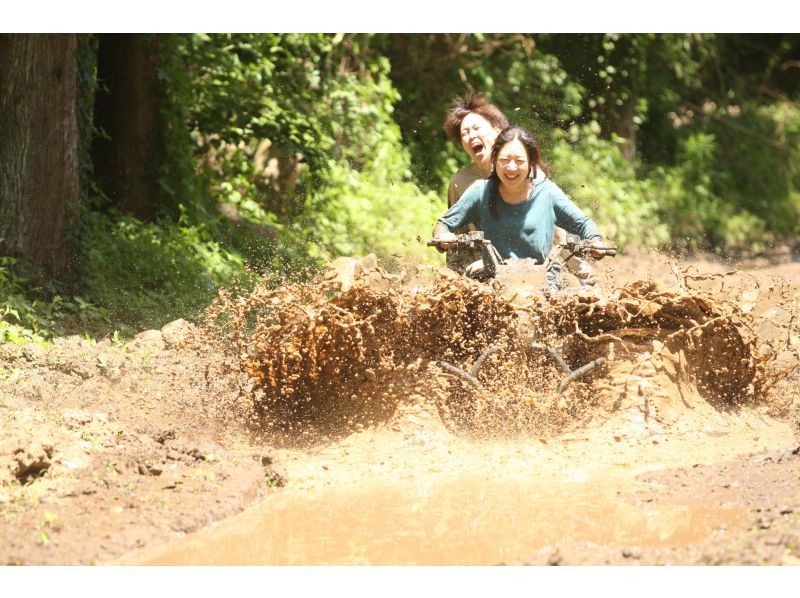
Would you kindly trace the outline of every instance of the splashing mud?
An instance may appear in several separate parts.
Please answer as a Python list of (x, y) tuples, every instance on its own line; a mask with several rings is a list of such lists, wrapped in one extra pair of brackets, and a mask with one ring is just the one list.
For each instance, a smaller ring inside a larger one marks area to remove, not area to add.
[[(369, 259), (341, 259), (311, 283), (271, 288), (268, 279), (251, 293), (223, 294), (210, 311), (201, 346), (223, 358), (240, 391), (237, 402), (218, 406), (221, 413), (245, 419), (259, 443), (273, 444), (289, 480), (281, 493), (215, 529), (125, 561), (147, 563), (297, 563), (450, 564), (560, 561), (559, 549), (570, 550), (570, 559), (628, 559), (647, 546), (652, 562), (696, 562), (704, 548), (737, 536), (752, 520), (753, 503), (719, 501), (716, 488), (750, 487), (745, 477), (733, 484), (723, 469), (708, 490), (653, 503), (664, 491), (642, 477), (685, 480), (704, 463), (710, 467), (735, 455), (777, 450), (776, 463), (794, 452), (796, 422), (787, 421), (797, 405), (797, 296), (789, 284), (741, 273), (708, 274), (674, 267), (645, 280), (616, 268), (602, 291), (571, 290), (551, 297), (501, 281), (481, 284), (426, 267), (391, 274)], [(760, 513), (765, 499), (753, 499)]]
[[(372, 257), (360, 261), (341, 257), (330, 270), (310, 283), (270, 288), (267, 281), (239, 298), (223, 293), (207, 314), (215, 350), (226, 354), (229, 368), (240, 376), (241, 413), (278, 443), (300, 445), (319, 444), (392, 419), (399, 405), (422, 386), (434, 397), (439, 415), (451, 432), (466, 435), (555, 435), (624, 413), (652, 431), (744, 405), (769, 401), (769, 388), (795, 368), (797, 359), (781, 362), (779, 356), (790, 348), (793, 320), (788, 287), (773, 286), (766, 290), (733, 274), (707, 275), (676, 273), (676, 283), (670, 287), (652, 280), (628, 282), (605, 291), (574, 291), (553, 295), (510, 292), (501, 280), (486, 285), (440, 270), (422, 267), (396, 274), (387, 273)], [(729, 285), (726, 294), (697, 284), (706, 284)], [(782, 321), (775, 317), (777, 310), (789, 316)]]

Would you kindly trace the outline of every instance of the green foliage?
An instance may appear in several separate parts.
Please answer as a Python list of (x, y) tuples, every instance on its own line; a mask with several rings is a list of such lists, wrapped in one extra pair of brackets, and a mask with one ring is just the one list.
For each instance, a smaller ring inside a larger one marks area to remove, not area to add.
[(372, 173), (355, 171), (339, 163), (333, 163), (329, 169), (328, 182), (316, 198), (327, 206), (313, 217), (315, 234), (322, 252), (327, 255), (363, 255), (372, 252), (385, 259), (391, 256), (408, 258), (420, 261), (428, 261), (433, 255), (419, 240), (429, 238), (434, 221), (446, 209), (444, 204), (434, 193), (422, 194), (414, 183), (401, 181), (395, 182)]
[(0, 343), (9, 342), (20, 344), (32, 342), (45, 346), (52, 337), (69, 334), (78, 330), (92, 329), (106, 324), (108, 320), (106, 312), (77, 295), (67, 298), (58, 293), (51, 283), (40, 283), (17, 272), (17, 260), (10, 257), (0, 257)]
[(421, 192), (410, 180), (409, 155), (393, 117), (393, 106), (399, 98), (388, 75), (389, 64), (385, 57), (369, 55), (370, 35), (252, 35), (194, 36), (185, 40), (185, 50), (196, 96), (189, 113), (201, 177), (215, 205), (245, 224), (244, 229), (263, 232), (262, 245), (267, 246), (258, 259), (262, 267), (281, 268), (292, 255), (295, 269), (312, 265), (320, 258), (345, 254), (376, 252), (385, 257), (391, 254), (423, 253), (408, 242), (418, 235), (429, 234), (435, 215), (441, 208), (435, 196)]
[(593, 123), (582, 126), (574, 125), (554, 143), (551, 155), (552, 170), (551, 177), (580, 207), (598, 223), (605, 237), (612, 240), (620, 246), (633, 245), (652, 247), (664, 244), (669, 239), (669, 230), (660, 220), (658, 199), (654, 195), (652, 182), (637, 179), (633, 168), (623, 157), (617, 144), (599, 138), (599, 125)]
[[(715, 134), (697, 132), (682, 141), (676, 166), (657, 166), (637, 171), (624, 159), (617, 143), (599, 138), (599, 125), (593, 122), (588, 125), (574, 126), (553, 146), (551, 157), (553, 166), (552, 178), (586, 211), (600, 224), (605, 235), (615, 240), (619, 245), (664, 246), (683, 251), (703, 250), (737, 252), (763, 251), (776, 238), (775, 231), (782, 227), (789, 231), (797, 231), (797, 195), (789, 194), (787, 203), (775, 202), (778, 193), (788, 196), (783, 188), (771, 196), (768, 189), (787, 184), (784, 176), (770, 182), (757, 177), (758, 159), (743, 163), (744, 169), (733, 173), (724, 166), (724, 153)], [(779, 161), (766, 159), (774, 174)], [(781, 225), (775, 220), (782, 217), (788, 220)], [(794, 210), (788, 218), (786, 210)], [(747, 188), (748, 181), (755, 188)]]
[(335, 48), (341, 45), (341, 38), (315, 34), (224, 34), (211, 36), (202, 34), (187, 37), (184, 48), (191, 77), (194, 100), (190, 105), (189, 118), (198, 140), (198, 151), (206, 154), (231, 146), (248, 146), (264, 139), (270, 139), (288, 153), (301, 152), (304, 160), (314, 170), (322, 166), (328, 147), (324, 142), (314, 108), (316, 101), (326, 94), (330, 67), (325, 65), (331, 60)]
[(193, 151), (188, 123), (190, 116), (190, 103), (186, 100), (193, 95), (192, 81), (187, 69), (188, 58), (181, 36), (161, 35), (157, 73), (159, 83), (159, 95), (160, 143), (159, 154), (160, 162), (157, 169), (158, 187), (160, 191), (160, 213), (174, 220), (186, 211), (196, 214), (198, 220), (205, 219), (202, 191), (195, 176), (195, 170), (192, 159)]
[(800, 106), (787, 102), (777, 102), (769, 105), (743, 104), (737, 117), (712, 115), (704, 126), (719, 140), (719, 151), (708, 172), (714, 182), (715, 189), (735, 210), (746, 212), (762, 222), (765, 229), (779, 235), (800, 234), (800, 205), (797, 200), (800, 187)]
[(244, 264), (240, 256), (221, 247), (203, 226), (168, 222), (144, 223), (128, 215), (89, 213), (84, 216), (80, 240), (80, 259), (76, 265), (78, 276), (87, 290), (87, 299), (104, 308), (129, 331), (145, 328), (158, 328), (179, 317), (192, 318), (214, 298), (220, 285), (231, 285), (235, 278), (245, 278)]
[(673, 244), (679, 248), (702, 249), (737, 253), (762, 251), (778, 240), (800, 232), (800, 195), (797, 190), (800, 179), (798, 164), (800, 141), (800, 109), (785, 102), (762, 106), (747, 104), (741, 107), (720, 109), (714, 103), (707, 103), (703, 111), (684, 127), (674, 167), (655, 167), (648, 172), (651, 179), (661, 181), (660, 192), (656, 196), (659, 205), (660, 219), (669, 227)]
[[(398, 96), (388, 77), (388, 61), (381, 59), (370, 65), (368, 75), (360, 77), (352, 74), (343, 76), (325, 104), (320, 107), (320, 120), (336, 141), (319, 188), (311, 191), (309, 203), (309, 222), (322, 252), (330, 256), (375, 253), (384, 258), (395, 255), (424, 261), (431, 253), (416, 239), (429, 236), (432, 224), (445, 206), (435, 193), (424, 194), (410, 179), (410, 154), (403, 145), (399, 128), (392, 118), (393, 106)], [(345, 143), (351, 139), (357, 139), (359, 143)]]

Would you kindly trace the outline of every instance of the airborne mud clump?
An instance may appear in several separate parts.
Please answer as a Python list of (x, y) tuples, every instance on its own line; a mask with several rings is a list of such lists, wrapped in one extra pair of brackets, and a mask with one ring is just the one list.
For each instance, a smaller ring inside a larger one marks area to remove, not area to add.
[[(226, 355), (228, 368), (239, 376), (240, 392), (238, 411), (277, 442), (313, 444), (391, 420), (399, 405), (422, 393), (433, 400), (444, 424), (454, 433), (465, 435), (551, 435), (620, 415), (649, 431), (768, 399), (770, 387), (796, 366), (796, 361), (776, 369), (776, 357), (789, 346), (791, 320), (774, 335), (759, 335), (771, 313), (759, 313), (752, 289), (731, 295), (692, 287), (683, 280), (670, 287), (652, 282), (634, 282), (604, 291), (582, 291), (549, 296), (528, 294), (524, 302), (497, 281), (485, 285), (437, 269), (423, 268), (390, 275), (372, 257), (360, 261), (344, 257), (312, 282), (271, 288), (267, 279), (246, 295), (222, 294), (208, 312), (211, 348)], [(567, 375), (585, 365), (585, 375)]]

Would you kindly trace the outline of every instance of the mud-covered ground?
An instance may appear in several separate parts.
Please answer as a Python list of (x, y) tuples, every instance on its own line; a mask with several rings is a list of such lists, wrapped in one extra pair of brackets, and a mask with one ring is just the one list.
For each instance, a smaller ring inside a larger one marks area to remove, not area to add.
[[(249, 323), (212, 338), (180, 320), (121, 345), (107, 339), (95, 345), (77, 337), (58, 340), (54, 348), (0, 346), (0, 564), (88, 564), (123, 561), (135, 550), (152, 548), (236, 514), (266, 496), (302, 497), (339, 485), (350, 489), (376, 482), (415, 480), (483, 462), (487, 449), (506, 466), (532, 446), (555, 473), (572, 460), (612, 464), (626, 460), (643, 467), (614, 493), (620, 502), (632, 505), (714, 505), (739, 513), (738, 523), (681, 546), (640, 546), (634, 541), (586, 542), (565, 537), (496, 562), (547, 564), (750, 564), (798, 564), (800, 553), (800, 400), (797, 395), (800, 378), (790, 367), (797, 354), (795, 312), (800, 264), (775, 265), (725, 277), (731, 266), (706, 262), (679, 266), (659, 256), (622, 256), (603, 263), (608, 289), (646, 278), (661, 281), (657, 291), (635, 297), (636, 317), (660, 300), (661, 312), (686, 303), (672, 287), (678, 283), (738, 305), (744, 314), (710, 311), (685, 334), (658, 324), (658, 340), (642, 350), (643, 323), (629, 316), (629, 328), (569, 331), (577, 341), (565, 349), (581, 363), (602, 353), (609, 360), (589, 379), (572, 384), (560, 397), (553, 391), (561, 378), (551, 362), (540, 380), (526, 374), (522, 383), (548, 389), (546, 400), (515, 394), (510, 404), (500, 390), (521, 382), (516, 375), (504, 376), (499, 354), (484, 357), (497, 376), (477, 376), (493, 400), (517, 406), (464, 414), (441, 402), (444, 395), (475, 392), (435, 363), (439, 354), (449, 363), (473, 365), (485, 344), (503, 342), (505, 308), (480, 293), (451, 288), (446, 281), (436, 287), (437, 300), (398, 293), (372, 269), (365, 273), (373, 292), (329, 301), (331, 290), (309, 300), (310, 289), (269, 291), (246, 305), (229, 298), (217, 310)], [(500, 414), (502, 432), (511, 418), (539, 428), (535, 435), (516, 435), (500, 448), (485, 445), (498, 426), (459, 427), (465, 418), (490, 420)], [(707, 374), (682, 364), (694, 352), (719, 356)], [(730, 354), (715, 344), (702, 345), (699, 332), (738, 344)], [(273, 306), (279, 313), (254, 323), (243, 310)], [(741, 337), (729, 319), (756, 314)], [(759, 334), (780, 350), (764, 359)], [(453, 311), (444, 328), (436, 309)], [(727, 404), (729, 393), (741, 398), (739, 404)], [(697, 440), (697, 454), (686, 448)]]
[(32, 344), (0, 346), (0, 564), (95, 564), (110, 560), (136, 547), (167, 541), (240, 511), (283, 482), (273, 468), (268, 448), (243, 443), (235, 430), (226, 430), (222, 419), (206, 402), (211, 395), (221, 400), (235, 391), (205, 380), (205, 363), (196, 354), (176, 349), (189, 326), (179, 320), (161, 330), (145, 331), (130, 343), (116, 346), (107, 339), (94, 345), (78, 337), (59, 339), (49, 351)]

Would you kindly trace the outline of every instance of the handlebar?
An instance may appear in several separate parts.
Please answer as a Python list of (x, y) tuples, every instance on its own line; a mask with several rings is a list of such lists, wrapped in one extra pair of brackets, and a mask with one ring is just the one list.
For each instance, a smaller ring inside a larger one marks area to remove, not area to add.
[(484, 245), (492, 243), (489, 240), (485, 239), (483, 231), (470, 231), (470, 232), (456, 235), (455, 239), (445, 240), (435, 238), (431, 239), (427, 242), (427, 246), (439, 247), (443, 244), (447, 244), (449, 248), (479, 248)]
[[(595, 245), (596, 241), (588, 239), (581, 239), (574, 235), (567, 235), (567, 241), (559, 246), (569, 250), (572, 256), (585, 257), (589, 256), (599, 258), (616, 255), (619, 247), (615, 246)], [(445, 241), (437, 238), (431, 239), (427, 242), (427, 246), (439, 247), (444, 243), (450, 248), (480, 248), (485, 245), (491, 245), (491, 241), (485, 239), (483, 231), (470, 231), (472, 232), (457, 235), (452, 239)]]
[(567, 242), (559, 245), (563, 248), (569, 250), (572, 256), (587, 257), (587, 256), (600, 258), (608, 256), (614, 257), (618, 251), (618, 246), (613, 246), (597, 245), (595, 241), (587, 239), (579, 240), (568, 239)]

